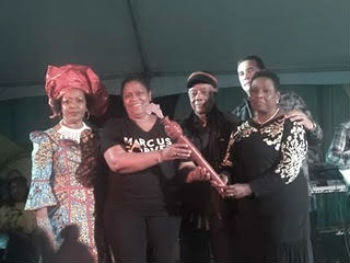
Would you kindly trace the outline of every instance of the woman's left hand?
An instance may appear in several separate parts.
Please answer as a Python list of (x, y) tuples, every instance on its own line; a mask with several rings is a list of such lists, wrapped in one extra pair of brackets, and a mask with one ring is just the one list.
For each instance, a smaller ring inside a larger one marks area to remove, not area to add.
[(221, 195), (224, 197), (232, 197), (236, 199), (238, 199), (243, 198), (252, 194), (252, 191), (249, 184), (232, 184), (234, 185), (230, 185), (223, 187), (222, 188)]
[(306, 130), (313, 130), (315, 126), (313, 121), (309, 119), (309, 118), (306, 114), (301, 111), (297, 110), (292, 110), (285, 115), (285, 118), (288, 119), (293, 122), (297, 122), (303, 125)]

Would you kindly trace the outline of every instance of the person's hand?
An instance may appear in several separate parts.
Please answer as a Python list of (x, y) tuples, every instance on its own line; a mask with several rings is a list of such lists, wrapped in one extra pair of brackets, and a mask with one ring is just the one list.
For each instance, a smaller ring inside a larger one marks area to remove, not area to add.
[(164, 118), (162, 111), (159, 104), (151, 103), (149, 103), (146, 108), (147, 115), (148, 113), (149, 115), (153, 113), (154, 114), (159, 118), (162, 119)]
[(178, 159), (185, 160), (189, 159), (191, 152), (187, 144), (181, 143), (176, 143), (167, 147), (160, 151), (161, 161), (166, 161)]
[(297, 122), (303, 125), (305, 129), (309, 130), (313, 130), (315, 127), (314, 123), (306, 114), (301, 111), (297, 110), (292, 110), (285, 115), (285, 118), (288, 119), (293, 122)]
[(194, 181), (206, 181), (210, 180), (210, 176), (211, 177), (209, 172), (206, 168), (198, 166), (196, 168), (188, 173), (186, 180), (187, 183), (190, 183)]
[[(179, 138), (183, 133), (183, 131), (180, 125), (176, 122), (169, 119), (166, 120), (164, 127), (166, 133), (170, 138), (175, 139)], [(165, 118), (167, 118), (166, 116)]]
[(249, 184), (232, 184), (234, 185), (230, 185), (222, 187), (221, 186), (222, 192), (221, 196), (222, 195), (224, 197), (231, 197), (237, 199), (243, 198), (252, 194), (252, 191)]

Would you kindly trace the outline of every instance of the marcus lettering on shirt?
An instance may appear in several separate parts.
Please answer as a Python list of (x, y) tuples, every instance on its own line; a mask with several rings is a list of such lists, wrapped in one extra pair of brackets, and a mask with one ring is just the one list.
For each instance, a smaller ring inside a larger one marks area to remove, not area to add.
[(151, 139), (146, 140), (142, 138), (123, 137), (123, 140), (125, 144), (125, 147), (126, 151), (131, 152), (147, 152), (160, 150), (172, 144), (171, 139), (168, 137), (159, 137)]

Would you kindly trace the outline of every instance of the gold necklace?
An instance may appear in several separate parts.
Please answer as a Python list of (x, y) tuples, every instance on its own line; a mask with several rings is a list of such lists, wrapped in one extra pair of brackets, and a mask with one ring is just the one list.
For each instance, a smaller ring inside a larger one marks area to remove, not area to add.
[(266, 120), (262, 122), (258, 120), (258, 116), (256, 119), (256, 122), (261, 125), (262, 125), (268, 122), (274, 118), (277, 114), (279, 112), (279, 108), (277, 108), (277, 110)]

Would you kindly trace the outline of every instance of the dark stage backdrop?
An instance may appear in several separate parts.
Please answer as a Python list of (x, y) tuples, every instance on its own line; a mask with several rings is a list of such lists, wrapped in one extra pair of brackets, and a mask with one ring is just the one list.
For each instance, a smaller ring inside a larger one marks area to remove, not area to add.
[[(45, 129), (55, 124), (58, 120), (50, 120), (49, 117), (50, 112), (47, 103), (47, 98), (43, 96), (37, 97), (28, 97), (20, 99), (16, 99), (0, 102), (0, 135), (6, 137), (20, 146), (30, 153), (31, 149), (31, 143), (29, 142), (28, 135), (32, 130)], [(320, 124), (324, 132), (324, 139), (322, 147), (323, 153), (327, 150), (333, 135), (334, 129), (337, 124), (350, 119), (350, 103), (347, 91), (350, 86), (342, 85), (287, 85), (282, 87), (282, 90), (291, 90), (303, 97), (317, 122)], [(188, 115), (190, 111), (189, 101), (186, 93), (185, 93), (156, 98), (153, 101), (160, 103), (165, 114), (177, 119), (181, 119)], [(217, 96), (217, 103), (220, 109), (224, 111), (230, 111), (241, 102), (243, 95), (239, 87), (230, 87), (226, 88), (221, 88)], [(111, 100), (108, 116), (119, 116), (123, 114), (123, 107), (119, 96), (111, 96)]]

